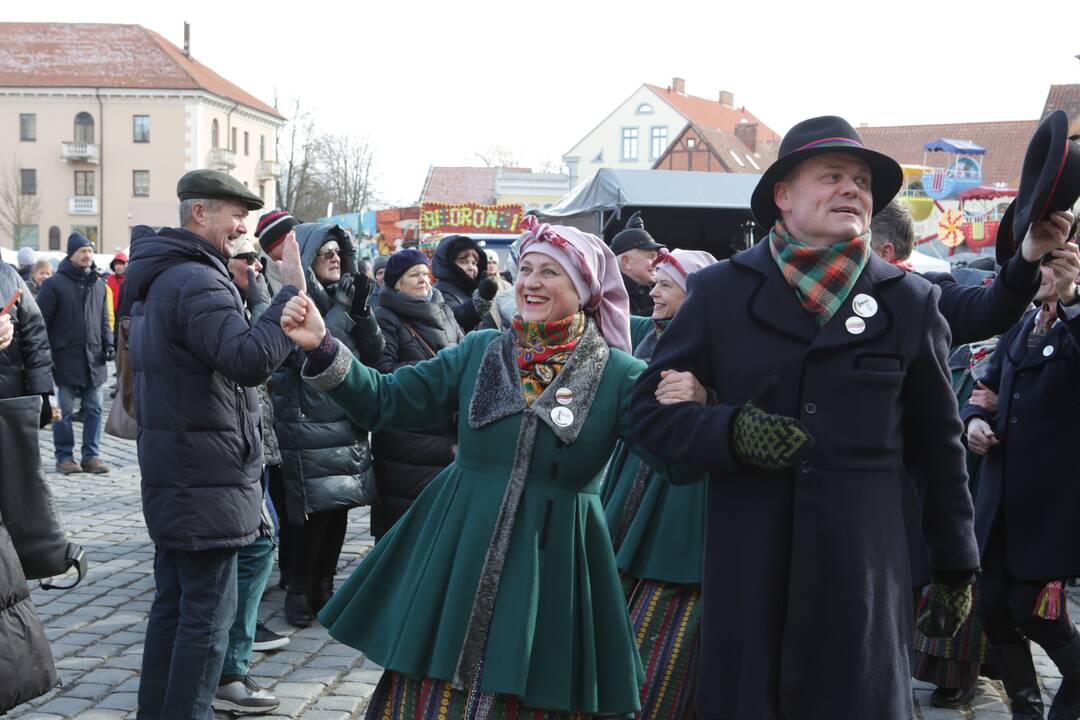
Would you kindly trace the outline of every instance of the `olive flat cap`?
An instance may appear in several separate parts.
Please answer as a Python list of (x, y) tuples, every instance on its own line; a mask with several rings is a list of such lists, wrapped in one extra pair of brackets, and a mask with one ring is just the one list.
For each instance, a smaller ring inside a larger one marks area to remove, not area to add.
[(198, 199), (211, 199), (236, 200), (246, 204), (249, 210), (258, 210), (264, 206), (263, 200), (247, 188), (237, 179), (223, 172), (207, 169), (201, 169), (188, 172), (179, 181), (177, 185), (177, 195), (179, 200)]

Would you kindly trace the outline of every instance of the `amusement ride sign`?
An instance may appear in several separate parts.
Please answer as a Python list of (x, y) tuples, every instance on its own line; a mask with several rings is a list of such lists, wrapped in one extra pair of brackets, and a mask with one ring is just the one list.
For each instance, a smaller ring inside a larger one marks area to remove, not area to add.
[(466, 233), (512, 234), (519, 232), (519, 224), (523, 216), (523, 208), (522, 204), (486, 205), (471, 203), (450, 204), (444, 203), (426, 202), (421, 205), (420, 219), (421, 233), (428, 234)]

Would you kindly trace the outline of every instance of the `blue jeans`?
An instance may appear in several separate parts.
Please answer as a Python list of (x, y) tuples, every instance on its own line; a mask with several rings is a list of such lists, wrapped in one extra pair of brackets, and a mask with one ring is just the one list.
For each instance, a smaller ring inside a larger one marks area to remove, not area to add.
[(187, 552), (157, 547), (154, 568), (156, 590), (147, 625), (138, 698), (138, 720), (212, 720), (211, 703), (218, 685), (227, 646), (229, 628), (235, 618), (237, 598), (237, 549)]
[(269, 538), (259, 537), (249, 545), (240, 549), (237, 558), (237, 610), (228, 637), (228, 645), (221, 677), (244, 678), (248, 673), (255, 633), (259, 604), (273, 565), (273, 543)]
[(72, 419), (76, 395), (81, 397), (81, 405), (83, 412), (82, 457), (83, 461), (98, 457), (102, 423), (102, 386), (79, 387), (73, 386), (59, 386), (58, 399), (62, 415), (61, 420), (53, 423), (55, 455), (57, 463), (74, 458), (74, 437)]

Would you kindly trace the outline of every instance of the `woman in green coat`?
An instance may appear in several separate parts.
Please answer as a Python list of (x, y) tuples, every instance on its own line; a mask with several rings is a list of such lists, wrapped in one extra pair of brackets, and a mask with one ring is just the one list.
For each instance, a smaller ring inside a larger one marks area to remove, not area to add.
[(288, 307), (282, 325), (298, 345), (310, 351), (305, 376), (344, 407), (358, 425), (373, 430), (414, 427), (459, 414), (458, 454), (373, 550), (318, 617), (334, 638), (359, 649), (386, 670), (368, 708), (368, 718), (464, 718), (480, 712), (494, 718), (628, 716), (640, 710), (638, 698), (643, 671), (633, 638), (598, 493), (606, 461), (618, 440), (626, 438), (632, 385), (646, 365), (629, 354), (628, 300), (612, 252), (597, 238), (568, 227), (542, 225), (528, 217), (515, 290), (520, 314), (507, 332), (478, 331), (431, 359), (384, 376), (357, 362), (329, 336), (313, 305), (302, 297)]
[[(700, 592), (706, 504), (706, 483), (676, 487), (654, 471), (624, 442), (618, 444), (607, 469), (601, 496), (627, 599), (632, 626), (646, 673), (640, 696), (643, 720), (689, 720), (694, 717), (700, 617)], [(654, 304), (648, 330), (636, 346), (634, 356), (648, 363), (659, 338), (686, 298), (687, 275), (717, 262), (711, 254), (703, 251), (663, 250), (654, 262), (657, 280), (650, 294)]]

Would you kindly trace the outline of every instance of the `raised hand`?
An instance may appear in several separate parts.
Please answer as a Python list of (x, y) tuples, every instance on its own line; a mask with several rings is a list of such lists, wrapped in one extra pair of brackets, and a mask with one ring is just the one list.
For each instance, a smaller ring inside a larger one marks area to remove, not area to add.
[(284, 284), (295, 286), (302, 292), (306, 291), (306, 282), (304, 269), (301, 260), (299, 247), (294, 235), (290, 234), (283, 242), (283, 251), (280, 269)]
[(1032, 224), (1021, 245), (1021, 255), (1030, 262), (1037, 262), (1046, 254), (1065, 245), (1074, 216), (1070, 211), (1057, 211), (1050, 214), (1046, 220)]
[(324, 321), (315, 303), (305, 292), (301, 291), (298, 295), (291, 298), (283, 309), (280, 323), (283, 331), (296, 345), (305, 350), (312, 350), (320, 345), (326, 334), (326, 329)]

